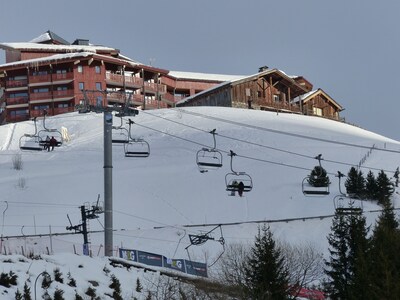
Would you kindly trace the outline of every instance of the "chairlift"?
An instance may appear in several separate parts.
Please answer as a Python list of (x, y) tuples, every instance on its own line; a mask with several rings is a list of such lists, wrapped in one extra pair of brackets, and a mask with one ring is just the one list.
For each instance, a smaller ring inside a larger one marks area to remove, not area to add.
[(329, 183), (327, 184), (315, 185), (310, 184), (311, 179), (312, 180), (316, 181), (314, 180), (322, 179), (322, 171), (323, 169), (321, 163), (322, 158), (322, 154), (319, 154), (314, 158), (318, 160), (319, 164), (319, 169), (321, 173), (316, 175), (312, 178), (311, 175), (310, 175), (306, 177), (302, 180), (302, 191), (305, 196), (325, 196), (330, 194), (329, 187)]
[(231, 149), (229, 156), (231, 156), (231, 164), (230, 162), (231, 169), (231, 173), (226, 174), (225, 178), (226, 190), (227, 191), (231, 192), (230, 196), (235, 196), (235, 193), (238, 192), (239, 196), (242, 196), (243, 192), (249, 192), (252, 190), (253, 186), (252, 180), (251, 176), (244, 172), (238, 172), (233, 170), (232, 164), (233, 158), (233, 157), (237, 155)]
[(214, 142), (214, 146), (211, 148), (207, 148), (205, 147), (201, 149), (197, 152), (196, 158), (196, 162), (199, 168), (200, 172), (204, 173), (208, 171), (209, 170), (214, 170), (219, 168), (222, 167), (222, 153), (216, 149), (216, 137), (215, 139), (216, 132), (215, 134), (216, 128), (209, 132), (213, 135)]
[(46, 119), (47, 112), (45, 109), (43, 112), (44, 117), (43, 118), (43, 128), (45, 129), (40, 130), (38, 134), (40, 138), (40, 144), (43, 148), (45, 146), (49, 146), (48, 144), (47, 137), (54, 137), (55, 141), (56, 139), (55, 147), (60, 147), (63, 143), (63, 138), (61, 132), (56, 129), (51, 129), (46, 127), (45, 119)]
[(118, 126), (112, 126), (112, 143), (115, 144), (124, 144), (129, 142), (129, 133), (127, 129), (122, 125), (122, 116), (119, 116), (120, 120), (120, 125)]
[(131, 133), (131, 125), (135, 123), (131, 120), (131, 119), (130, 118), (128, 122), (129, 126), (129, 142), (124, 144), (124, 148), (125, 156), (128, 157), (148, 157), (150, 154), (150, 147), (148, 143), (144, 139), (138, 138), (132, 138)]
[(356, 196), (354, 195), (347, 194), (342, 192), (341, 187), (341, 178), (346, 176), (339, 171), (338, 170), (338, 175), (335, 176), (339, 178), (339, 190), (340, 194), (336, 196), (335, 196), (333, 200), (336, 213), (345, 215), (360, 214), (362, 213), (363, 209), (363, 201)]
[(35, 132), (32, 134), (25, 134), (19, 138), (19, 146), (20, 150), (25, 151), (41, 151), (43, 150), (43, 146), (41, 144), (41, 140), (38, 134), (37, 135), (37, 130), (36, 117), (33, 119), (35, 127)]
[(363, 202), (362, 200), (355, 197), (353, 197), (349, 195), (336, 195), (333, 200), (336, 213), (340, 214), (347, 215), (361, 214), (363, 210)]

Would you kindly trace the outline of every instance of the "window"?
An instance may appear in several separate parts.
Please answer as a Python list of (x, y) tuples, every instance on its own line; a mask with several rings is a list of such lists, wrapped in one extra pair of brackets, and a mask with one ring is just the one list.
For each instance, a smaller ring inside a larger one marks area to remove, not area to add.
[(49, 88), (37, 88), (33, 90), (33, 93), (38, 93), (49, 92)]
[(83, 66), (82, 65), (78, 65), (78, 67), (77, 68), (79, 73), (83, 73)]
[(37, 105), (32, 109), (37, 110), (47, 110), (49, 109), (49, 105)]
[(14, 117), (19, 116), (27, 116), (29, 112), (27, 111), (29, 110), (13, 110), (15, 111), (10, 111), (10, 116)]
[(322, 113), (322, 109), (321, 108), (313, 107), (313, 111), (314, 115), (322, 116), (323, 114)]
[(33, 76), (47, 75), (49, 73), (46, 71), (35, 71), (34, 73), (33, 71)]
[(9, 98), (17, 98), (24, 97), (28, 97), (28, 93), (24, 92), (20, 92), (22, 93), (15, 93), (9, 94)]
[(67, 90), (67, 87), (65, 86), (58, 86), (57, 89), (57, 91), (63, 91)]
[(280, 100), (280, 99), (279, 95), (273, 95), (273, 98), (274, 102), (279, 102)]
[(101, 72), (101, 67), (99, 66), (95, 66), (95, 72), (96, 74), (100, 74)]
[(60, 103), (59, 105), (58, 103), (58, 108), (67, 108), (68, 106), (68, 104), (66, 103)]
[(101, 91), (102, 90), (102, 86), (101, 82), (96, 82), (96, 90)]
[(59, 74), (66, 74), (67, 72), (68, 71), (64, 69), (62, 70), (57, 70), (56, 73)]
[(79, 90), (84, 90), (84, 82), (79, 82)]

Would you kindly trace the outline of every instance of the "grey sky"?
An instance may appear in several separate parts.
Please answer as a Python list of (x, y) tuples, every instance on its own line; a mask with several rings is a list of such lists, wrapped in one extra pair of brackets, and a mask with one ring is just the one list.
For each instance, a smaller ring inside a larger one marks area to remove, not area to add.
[[(258, 0), (169, 0), (149, 1), (125, 0), (105, 1), (101, 0), (67, 1), (41, 0), (29, 1), (13, 0), (2, 3), (0, 22), (0, 42), (24, 42), (38, 36), (47, 30), (51, 30), (71, 42), (76, 38), (87, 38), (92, 43), (119, 48), (123, 54), (144, 63), (171, 70), (226, 74), (245, 75), (256, 73), (259, 67), (265, 65), (283, 70), (290, 75), (302, 75), (314, 84), (314, 88), (322, 88), (346, 109), (342, 114), (349, 122), (400, 141), (398, 118), (400, 107), (399, 97), (395, 91), (399, 83), (400, 25), (400, 0), (387, 0), (379, 2), (368, 0), (338, 1), (308, 0), (282, 0), (278, 1)], [(4, 52), (1, 50), (0, 63), (4, 62)]]

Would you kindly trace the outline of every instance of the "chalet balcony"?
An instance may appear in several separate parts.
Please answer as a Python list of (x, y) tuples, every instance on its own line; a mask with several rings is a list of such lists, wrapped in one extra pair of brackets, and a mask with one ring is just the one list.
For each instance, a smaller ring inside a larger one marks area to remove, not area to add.
[[(72, 112), (74, 111), (74, 107), (59, 107), (51, 108), (51, 106), (50, 104), (50, 108), (49, 108), (46, 110), (49, 115), (56, 115), (65, 113)], [(33, 109), (31, 110), (30, 111), (30, 116), (33, 117), (43, 117), (44, 115), (44, 110), (42, 109), (36, 109), (38, 110)]]
[[(110, 92), (107, 96), (107, 98), (108, 102), (112, 102), (125, 103), (126, 99), (125, 96), (125, 94), (117, 92)], [(131, 99), (130, 101), (135, 105), (141, 105), (143, 101), (143, 96), (139, 94), (132, 94)], [(126, 97), (129, 97), (128, 94)]]
[(15, 105), (28, 104), (29, 102), (29, 97), (25, 96), (23, 97), (7, 98), (6, 97), (6, 102), (7, 106)]
[(263, 103), (260, 107), (261, 110), (274, 110), (292, 112), (297, 113), (301, 113), (300, 107), (298, 105), (290, 104), (286, 102), (266, 102), (268, 103)]
[(72, 72), (67, 72), (69, 73), (59, 73), (49, 74), (33, 75), (29, 77), (29, 85), (33, 86), (50, 84), (53, 83), (67, 82), (72, 81), (74, 77)]
[(6, 87), (7, 89), (11, 88), (15, 88), (26, 87), (28, 83), (28, 80), (26, 79), (20, 79), (18, 80), (7, 80), (6, 83)]
[(19, 122), (29, 120), (30, 118), (29, 114), (17, 115), (12, 115), (8, 114), (6, 118), (7, 122)]
[(185, 96), (179, 95), (173, 95), (169, 93), (167, 93), (162, 96), (162, 100), (168, 103), (169, 104), (173, 105), (181, 100), (185, 98)]
[(74, 96), (74, 92), (72, 89), (70, 90), (55, 91), (32, 93), (30, 95), (30, 101), (47, 100), (55, 100), (60, 99), (71, 98)]
[[(123, 85), (125, 80), (125, 85), (127, 87), (134, 88), (138, 89), (143, 88), (143, 79), (138, 77), (130, 76), (124, 76), (119, 74), (107, 73), (106, 74), (106, 80), (107, 84), (114, 85), (121, 87), (125, 86)], [(167, 89), (166, 90), (166, 85), (162, 84), (159, 84), (145, 81), (144, 84), (146, 92), (155, 93), (157, 92), (161, 94), (165, 94)]]

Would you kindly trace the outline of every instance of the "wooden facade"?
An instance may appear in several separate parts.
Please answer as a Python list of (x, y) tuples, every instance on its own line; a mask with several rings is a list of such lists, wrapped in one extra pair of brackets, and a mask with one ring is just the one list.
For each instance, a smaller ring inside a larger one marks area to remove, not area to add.
[[(225, 83), (193, 96), (180, 101), (176, 106), (221, 106), (264, 110), (286, 112), (320, 116), (339, 120), (339, 112), (343, 109), (340, 105), (320, 89), (311, 93), (312, 84), (302, 77), (289, 77), (281, 71), (276, 69), (266, 69), (254, 75), (230, 82)], [(307, 97), (302, 96), (307, 95)]]

